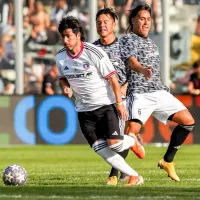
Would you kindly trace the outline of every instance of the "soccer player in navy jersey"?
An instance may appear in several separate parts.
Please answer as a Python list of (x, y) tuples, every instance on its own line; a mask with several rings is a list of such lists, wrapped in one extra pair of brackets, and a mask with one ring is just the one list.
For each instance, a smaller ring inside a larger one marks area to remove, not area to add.
[(158, 166), (166, 171), (171, 179), (179, 182), (180, 180), (176, 173), (173, 161), (176, 153), (194, 127), (194, 120), (187, 108), (176, 98), (169, 93), (169, 89), (162, 83), (160, 71), (160, 62), (158, 49), (154, 41), (151, 40), (148, 36), (151, 26), (151, 8), (146, 4), (138, 6), (134, 9), (130, 11), (129, 19), (128, 20), (129, 24), (128, 33), (120, 38), (120, 45), (121, 57), (128, 68), (127, 73), (128, 86), (127, 91), (127, 99), (126, 101), (129, 115), (128, 128), (129, 135), (138, 133), (140, 131), (141, 127), (147, 120), (151, 114), (160, 121), (166, 124), (170, 121), (176, 122), (178, 124), (172, 133), (168, 148), (163, 158), (158, 162)]
[(102, 49), (84, 41), (84, 33), (79, 21), (75, 17), (69, 16), (62, 19), (59, 25), (58, 29), (63, 40), (64, 48), (59, 51), (56, 56), (56, 61), (59, 73), (59, 80), (65, 95), (70, 98), (72, 95), (72, 91), (75, 98), (75, 107), (78, 113), (78, 118), (82, 132), (89, 144), (94, 150), (98, 154), (109, 164), (113, 167), (126, 174), (130, 177), (127, 185), (130, 186), (143, 184), (143, 178), (125, 162), (125, 161), (117, 152), (121, 152), (127, 149), (131, 149), (133, 152), (141, 146), (137, 140), (133, 137), (123, 134), (120, 130), (120, 122), (118, 114), (122, 120), (127, 120), (127, 113), (121, 97), (121, 91), (116, 72), (106, 53)]

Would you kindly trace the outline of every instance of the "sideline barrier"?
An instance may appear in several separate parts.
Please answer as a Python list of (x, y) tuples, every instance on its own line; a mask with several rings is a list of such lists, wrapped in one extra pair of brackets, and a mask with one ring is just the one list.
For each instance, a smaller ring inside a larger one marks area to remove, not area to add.
[[(0, 130), (0, 144), (28, 144), (32, 145), (39, 144), (45, 144), (62, 145), (70, 143), (81, 144), (87, 143), (80, 130), (78, 123), (77, 114), (74, 108), (73, 101), (61, 95), (54, 96), (0, 96), (0, 119), (1, 123)], [(166, 143), (170, 141), (171, 132), (176, 125), (177, 124), (171, 122), (166, 126), (152, 117), (151, 117), (141, 131), (141, 134), (145, 143)], [(185, 143), (188, 144), (195, 144), (200, 143), (199, 131), (200, 129), (200, 96), (194, 97), (190, 95), (176, 95), (177, 98), (189, 109), (196, 121), (195, 127), (192, 133), (188, 137)]]

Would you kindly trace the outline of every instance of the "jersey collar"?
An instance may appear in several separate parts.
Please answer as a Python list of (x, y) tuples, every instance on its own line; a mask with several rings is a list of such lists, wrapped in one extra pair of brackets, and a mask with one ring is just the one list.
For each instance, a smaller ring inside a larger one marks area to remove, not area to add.
[(84, 48), (84, 44), (85, 43), (81, 42), (81, 48), (79, 52), (79, 53), (74, 56), (72, 55), (67, 51), (66, 52), (69, 57), (73, 59), (80, 57), (81, 53), (82, 54)]
[(102, 44), (100, 40), (100, 38), (98, 41), (101, 46), (110, 46), (118, 41), (118, 40), (117, 36), (114, 41), (112, 43), (108, 44)]

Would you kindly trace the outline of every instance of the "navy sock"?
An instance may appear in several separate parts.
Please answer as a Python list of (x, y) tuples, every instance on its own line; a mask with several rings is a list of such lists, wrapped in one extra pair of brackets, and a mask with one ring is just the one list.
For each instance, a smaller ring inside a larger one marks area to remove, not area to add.
[(164, 156), (164, 160), (167, 162), (172, 162), (176, 153), (187, 137), (189, 133), (190, 133), (194, 126), (195, 125), (180, 125), (176, 126), (176, 127), (172, 133), (170, 143), (166, 152)]

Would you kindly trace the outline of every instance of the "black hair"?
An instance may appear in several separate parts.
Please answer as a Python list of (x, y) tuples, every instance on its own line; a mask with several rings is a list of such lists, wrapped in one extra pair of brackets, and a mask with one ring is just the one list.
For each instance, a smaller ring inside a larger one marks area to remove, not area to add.
[(141, 5), (140, 5), (135, 8), (131, 10), (130, 9), (130, 13), (128, 19), (128, 23), (129, 25), (127, 29), (127, 33), (129, 31), (133, 31), (133, 29), (132, 18), (136, 17), (140, 11), (145, 10), (149, 12), (151, 16), (151, 9), (149, 5), (147, 4), (143, 4)]
[(64, 30), (68, 29), (72, 29), (72, 32), (77, 35), (79, 32), (81, 35), (81, 41), (85, 41), (85, 37), (83, 29), (79, 21), (75, 17), (71, 16), (67, 16), (67, 17), (62, 18), (62, 20), (60, 21), (58, 29), (60, 34), (61, 34), (62, 37), (62, 35), (64, 31)]
[(196, 60), (198, 61), (194, 62), (193, 67), (194, 69), (198, 69), (196, 68), (200, 67), (200, 60)]
[(104, 8), (99, 10), (96, 15), (96, 21), (98, 17), (103, 14), (107, 15), (108, 14), (112, 17), (114, 21), (118, 20), (118, 17), (114, 9), (110, 7), (106, 7)]

